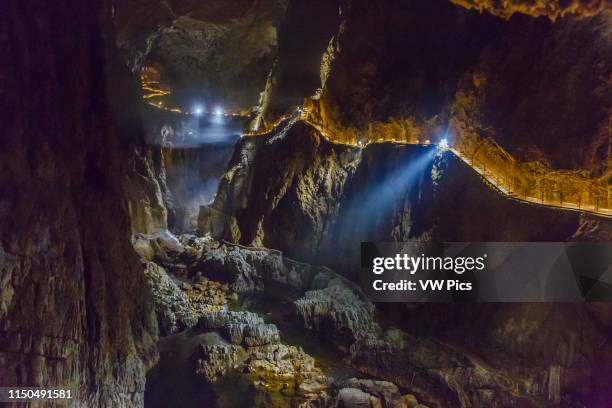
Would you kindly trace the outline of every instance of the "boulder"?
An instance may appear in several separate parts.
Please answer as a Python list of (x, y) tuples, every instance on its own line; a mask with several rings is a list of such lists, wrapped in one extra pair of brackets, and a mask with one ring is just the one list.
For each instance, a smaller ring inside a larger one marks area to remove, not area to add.
[(379, 399), (357, 388), (344, 388), (339, 391), (337, 398), (338, 402), (338, 408), (382, 408), (382, 403)]
[(246, 357), (246, 353), (242, 347), (230, 344), (202, 344), (200, 348), (200, 353), (198, 361), (198, 367), (197, 372), (205, 377), (207, 381), (213, 383), (226, 374), (229, 370), (234, 369), (239, 367)]
[(308, 291), (301, 297), (294, 302), (296, 313), (306, 328), (317, 332), (324, 336), (335, 340), (340, 344), (348, 345), (372, 333), (378, 332), (380, 329), (374, 318), (374, 307), (372, 303), (361, 298), (355, 290), (344, 285), (341, 279), (336, 278), (329, 286), (321, 289)]
[(155, 309), (158, 319), (159, 330), (161, 335), (167, 335), (194, 326), (198, 321), (198, 311), (194, 308), (184, 292), (179, 287), (166, 272), (163, 267), (152, 262), (147, 262), (143, 264), (147, 281), (155, 303)]

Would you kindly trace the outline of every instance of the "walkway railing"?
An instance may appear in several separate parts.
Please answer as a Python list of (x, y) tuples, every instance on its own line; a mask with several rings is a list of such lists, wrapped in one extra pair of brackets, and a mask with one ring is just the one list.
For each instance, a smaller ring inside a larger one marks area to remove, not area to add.
[[(539, 162), (520, 162), (504, 149), (493, 141), (468, 131), (462, 130), (456, 125), (456, 131), (449, 150), (478, 173), (489, 186), (509, 198), (527, 203), (566, 210), (578, 211), (612, 218), (612, 187), (606, 178), (591, 178), (585, 171), (555, 170)], [(307, 108), (299, 107), (298, 112), (301, 120), (312, 126), (331, 142), (340, 142), (322, 126), (314, 121)], [(281, 124), (293, 115), (285, 115), (270, 126), (260, 131), (242, 134), (245, 136), (260, 136), (272, 133)], [(394, 142), (400, 144), (430, 144), (418, 141), (394, 140), (383, 140), (379, 138), (373, 142)], [(369, 140), (365, 143), (348, 143), (342, 140), (340, 143), (361, 147), (367, 143), (373, 143)]]

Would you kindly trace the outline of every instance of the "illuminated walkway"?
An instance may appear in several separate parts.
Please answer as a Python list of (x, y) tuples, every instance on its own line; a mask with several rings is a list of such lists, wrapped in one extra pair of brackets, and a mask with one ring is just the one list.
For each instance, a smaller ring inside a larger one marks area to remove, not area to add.
[[(456, 149), (452, 148), (449, 150), (476, 171), (488, 185), (509, 198), (526, 203), (566, 210), (577, 211), (605, 217), (612, 218), (612, 209), (600, 205), (610, 203), (610, 186), (606, 186), (597, 180), (577, 176), (573, 178), (569, 175), (561, 174), (563, 184), (570, 184), (577, 182), (568, 189), (572, 192), (573, 202), (568, 199), (564, 200), (560, 198), (561, 194), (551, 187), (552, 195), (546, 192), (545, 187), (539, 187), (527, 188), (521, 191), (512, 189), (512, 183), (514, 179), (492, 171), (473, 163)], [(549, 183), (554, 186), (555, 181), (551, 182), (549, 178), (543, 178), (541, 184)], [(563, 173), (551, 171), (551, 176), (555, 173)]]
[[(555, 170), (537, 162), (520, 162), (493, 141), (480, 137), (473, 133), (458, 131), (454, 136), (451, 147), (447, 149), (477, 172), (488, 186), (508, 198), (529, 204), (565, 210), (583, 212), (612, 219), (612, 187), (605, 178), (593, 179), (581, 171)], [(338, 143), (337, 139), (324, 130), (322, 126), (312, 121), (308, 111), (301, 106), (296, 112), (300, 114), (300, 120), (312, 126), (331, 142)], [(292, 115), (287, 115), (280, 118), (273, 124), (265, 129), (255, 132), (244, 133), (243, 136), (263, 136), (271, 133), (287, 122)], [(391, 142), (399, 144), (433, 144), (429, 143), (384, 140), (380, 138), (375, 142)], [(339, 143), (362, 147), (369, 142), (358, 141), (356, 144), (341, 142)]]
[[(539, 162), (520, 162), (491, 139), (484, 138), (472, 131), (462, 129), (461, 124), (451, 121), (450, 126), (453, 132), (449, 150), (477, 172), (488, 186), (509, 198), (531, 204), (567, 210), (577, 211), (612, 218), (612, 185), (604, 178), (594, 179), (584, 172), (552, 169)], [(348, 137), (342, 134), (343, 130), (331, 131), (324, 123), (320, 123), (309, 107), (300, 106), (293, 113), (279, 117), (275, 122), (255, 131), (246, 132), (241, 136), (263, 136), (282, 129), (287, 129), (298, 120), (303, 121), (319, 131), (325, 138), (334, 143), (363, 147), (370, 143), (391, 142), (399, 144), (436, 144), (436, 141), (424, 140), (386, 123), (370, 126), (369, 137), (363, 139), (354, 131)], [(172, 90), (160, 84), (159, 74), (154, 68), (146, 67), (141, 73), (144, 100), (150, 105), (158, 109), (185, 115), (199, 115), (198, 110), (191, 112), (174, 107), (166, 106), (161, 99), (170, 95)], [(247, 116), (246, 114), (223, 112), (224, 116)], [(379, 135), (374, 141), (372, 135)]]

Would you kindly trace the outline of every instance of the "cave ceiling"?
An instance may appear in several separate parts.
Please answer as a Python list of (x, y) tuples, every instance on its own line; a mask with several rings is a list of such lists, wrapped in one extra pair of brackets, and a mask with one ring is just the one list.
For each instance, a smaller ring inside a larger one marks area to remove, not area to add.
[(119, 47), (124, 59), (134, 72), (146, 67), (152, 67), (159, 72), (160, 79), (166, 87), (172, 90), (167, 102), (176, 106), (187, 106), (196, 102), (222, 106), (227, 111), (238, 111), (256, 105), (267, 76), (276, 55), (277, 40), (277, 27), (287, 6), (286, 1), (266, 0), (208, 1), (178, 0), (168, 1), (146, 0), (128, 0), (117, 3), (116, 20)]

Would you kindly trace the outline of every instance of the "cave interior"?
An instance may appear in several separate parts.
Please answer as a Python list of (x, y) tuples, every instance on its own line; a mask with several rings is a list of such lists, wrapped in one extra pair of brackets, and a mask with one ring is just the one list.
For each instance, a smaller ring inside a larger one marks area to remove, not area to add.
[(326, 408), (390, 407), (445, 408), (567, 407), (610, 408), (612, 403), (612, 306), (607, 302), (375, 303), (359, 288), (361, 242), (612, 242), (612, 3), (608, 0), (102, 0), (77, 1), (5, 0), (0, 7), (0, 86), (4, 134), (0, 140), (0, 387), (72, 388), (76, 407), (275, 407)]

